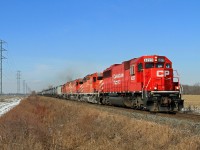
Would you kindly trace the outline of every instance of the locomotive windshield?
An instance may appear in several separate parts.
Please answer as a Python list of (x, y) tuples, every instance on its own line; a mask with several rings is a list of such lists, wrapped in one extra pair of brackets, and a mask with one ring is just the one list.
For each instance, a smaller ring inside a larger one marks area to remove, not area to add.
[(97, 80), (102, 80), (103, 79), (103, 75), (102, 77), (97, 77)]
[[(145, 63), (145, 69), (154, 68), (164, 68), (164, 63), (154, 63), (156, 64), (152, 63)], [(168, 67), (170, 68), (170, 64), (167, 64), (169, 65), (165, 67)]]
[(153, 68), (154, 68), (154, 63), (145, 63), (145, 67), (146, 69)]
[(156, 66), (156, 68), (163, 68), (164, 67), (164, 63), (157, 63)]

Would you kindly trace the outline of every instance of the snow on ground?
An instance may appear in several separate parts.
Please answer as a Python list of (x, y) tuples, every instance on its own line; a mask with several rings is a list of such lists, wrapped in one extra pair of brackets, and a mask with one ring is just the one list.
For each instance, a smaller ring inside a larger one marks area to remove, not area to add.
[(11, 99), (6, 99), (1, 102), (0, 103), (0, 116), (1, 116), (6, 113), (13, 108), (19, 104), (22, 99), (20, 98), (9, 98)]
[(183, 107), (181, 111), (184, 112), (188, 113), (186, 112), (188, 112), (196, 114), (200, 114), (200, 107), (192, 106), (184, 108)]

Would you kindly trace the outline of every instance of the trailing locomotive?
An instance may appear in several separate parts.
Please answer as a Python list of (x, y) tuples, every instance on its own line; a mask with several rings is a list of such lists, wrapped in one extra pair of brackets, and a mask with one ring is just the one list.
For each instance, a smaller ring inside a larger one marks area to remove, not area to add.
[(143, 56), (126, 61), (125, 61), (120, 64), (115, 64), (104, 70), (103, 72), (90, 74), (83, 78), (68, 82), (60, 86), (42, 91), (40, 94), (45, 95), (54, 96), (62, 98), (101, 104), (106, 105), (112, 105), (148, 110), (154, 112), (175, 112), (180, 111), (183, 107), (183, 101), (181, 97), (182, 91), (178, 75), (176, 76), (173, 74), (177, 73), (172, 67), (172, 62), (168, 58), (164, 56), (153, 55), (151, 56)]

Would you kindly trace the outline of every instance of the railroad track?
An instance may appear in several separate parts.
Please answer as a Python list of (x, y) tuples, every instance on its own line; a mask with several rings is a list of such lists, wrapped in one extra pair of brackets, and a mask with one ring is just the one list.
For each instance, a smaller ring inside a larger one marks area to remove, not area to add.
[[(100, 107), (105, 107), (107, 108), (119, 110), (124, 111), (131, 113), (139, 113), (147, 115), (159, 116), (173, 118), (179, 119), (190, 120), (200, 122), (200, 114), (189, 113), (185, 112), (186, 113), (182, 112), (177, 112), (176, 114), (170, 113), (152, 113), (148, 111), (137, 110), (129, 108), (119, 107), (115, 106), (103, 105), (96, 105)], [(90, 102), (89, 104), (91, 104)], [(94, 105), (93, 103), (92, 105)]]
[(145, 121), (150, 122), (154, 124), (164, 125), (174, 129), (178, 131), (180, 131), (186, 134), (191, 133), (189, 134), (200, 135), (200, 115), (183, 113), (172, 114), (162, 113), (151, 113), (147, 111), (135, 110), (129, 108), (117, 107), (105, 105), (100, 105), (84, 102), (77, 101), (71, 100), (59, 99), (63, 101), (67, 101), (70, 103), (70, 107), (72, 105), (78, 105), (85, 108), (86, 107), (96, 109), (97, 111), (108, 112), (108, 116), (106, 117), (113, 116), (124, 116), (134, 120), (140, 120), (142, 124), (144, 120)]
[(180, 119), (189, 120), (195, 121), (196, 122), (200, 122), (200, 114), (185, 113), (184, 113), (177, 113), (173, 116), (172, 117)]
[[(172, 118), (182, 120), (188, 120), (186, 121), (190, 120), (196, 122), (200, 122), (200, 114), (187, 113), (177, 112), (176, 114), (166, 113), (152, 113), (148, 111), (146, 111), (136, 110), (128, 108), (124, 108), (116, 107), (116, 109), (120, 109), (126, 111), (134, 113), (134, 112), (137, 113), (148, 115), (150, 115), (164, 117)], [(114, 106), (109, 106), (112, 107)]]
[[(120, 107), (105, 105), (99, 105), (91, 103), (84, 102), (80, 101), (68, 100), (66, 101), (70, 101), (76, 103), (80, 103), (78, 104), (82, 103), (84, 105), (89, 105), (93, 107), (99, 108), (105, 110), (104, 108), (107, 108), (107, 111), (112, 111), (110, 112), (114, 111), (116, 113), (125, 114), (129, 116), (134, 115), (134, 113), (140, 114), (142, 115), (146, 115), (154, 117), (163, 117), (175, 119), (181, 120), (192, 121), (198, 123), (196, 122), (200, 122), (200, 114), (184, 113), (179, 113), (179, 112), (175, 114), (163, 113), (152, 113), (148, 111), (137, 110), (129, 108)], [(61, 99), (64, 100), (66, 99)]]

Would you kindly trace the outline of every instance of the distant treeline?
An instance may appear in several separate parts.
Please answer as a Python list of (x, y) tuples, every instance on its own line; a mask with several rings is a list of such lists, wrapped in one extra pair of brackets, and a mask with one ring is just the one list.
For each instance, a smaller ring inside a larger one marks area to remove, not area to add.
[(183, 94), (199, 95), (200, 95), (200, 83), (197, 83), (193, 85), (182, 85), (183, 87)]

